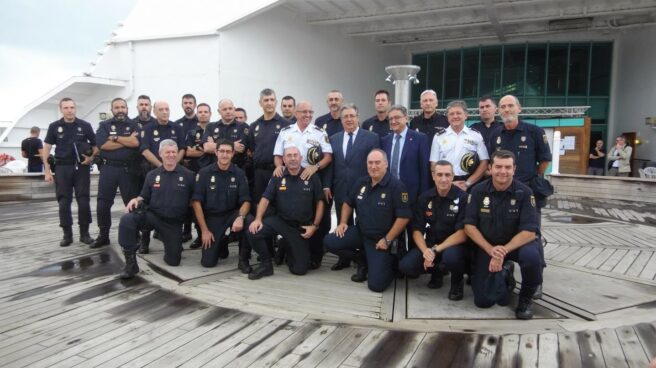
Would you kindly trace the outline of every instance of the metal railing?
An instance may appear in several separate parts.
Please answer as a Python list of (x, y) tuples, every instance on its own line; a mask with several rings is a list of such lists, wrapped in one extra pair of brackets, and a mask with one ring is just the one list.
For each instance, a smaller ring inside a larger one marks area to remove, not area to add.
[[(522, 107), (519, 115), (523, 117), (544, 118), (555, 118), (560, 117), (569, 118), (586, 116), (586, 113), (590, 106), (553, 106), (551, 107)], [(479, 116), (478, 108), (469, 108), (467, 111), (469, 117), (474, 117)], [(421, 114), (422, 109), (413, 109), (408, 111), (408, 115), (411, 117)], [(446, 114), (446, 109), (438, 109), (438, 112), (442, 114)]]

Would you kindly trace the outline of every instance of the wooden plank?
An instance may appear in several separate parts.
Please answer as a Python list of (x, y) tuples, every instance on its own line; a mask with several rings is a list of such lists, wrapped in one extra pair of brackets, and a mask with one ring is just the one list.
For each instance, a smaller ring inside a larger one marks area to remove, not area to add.
[(569, 261), (569, 257), (574, 253), (580, 249), (580, 247), (572, 246), (573, 247), (568, 247), (565, 251), (561, 252), (556, 256), (552, 258), (555, 261), (561, 262), (567, 260), (567, 263), (571, 263)]
[(628, 250), (616, 250), (599, 268), (599, 270), (604, 271), (610, 272), (620, 261), (628, 252)]
[(628, 367), (624, 354), (617, 335), (616, 336), (615, 330), (606, 328), (596, 331), (596, 336), (600, 343), (601, 348), (606, 366), (614, 368)]
[[(578, 368), (582, 366), (581, 353), (578, 345), (576, 333), (571, 332), (558, 333), (558, 361), (560, 366), (570, 368)], [(541, 345), (539, 349), (543, 349)]]
[(353, 346), (354, 350), (356, 348), (368, 333), (368, 331), (364, 331), (353, 327), (345, 326), (338, 326), (336, 330), (329, 336), (311, 352), (303, 357), (302, 358), (295, 367), (316, 367), (343, 341), (352, 341), (357, 336), (360, 340), (357, 345)]
[(603, 248), (593, 248), (590, 252), (585, 255), (575, 262), (575, 266), (576, 265), (584, 267), (596, 257), (603, 251)]
[(438, 333), (431, 333), (427, 334), (408, 363), (407, 367), (417, 367), (417, 368), (430, 366), (439, 367), (449, 367), (453, 361), (457, 351), (464, 340), (466, 335), (461, 333), (447, 332), (440, 332)]
[(366, 335), (362, 342), (358, 346), (346, 359), (342, 364), (353, 366), (361, 366), (365, 358), (372, 350), (376, 348), (382, 339), (384, 339), (388, 332), (388, 331), (381, 329), (376, 329), (366, 334)]
[(584, 267), (596, 269), (604, 263), (615, 251), (615, 249), (608, 249), (608, 248), (603, 250), (600, 254), (587, 264)]
[(500, 367), (514, 367), (518, 365), (518, 357), (519, 342), (520, 340), (519, 335), (515, 334), (501, 336), (495, 359), (495, 366)]
[(558, 366), (558, 357), (559, 347), (558, 343), (559, 339), (557, 334), (553, 333), (544, 333), (539, 335), (538, 342), (538, 366), (543, 367), (554, 367)]
[(600, 341), (595, 332), (591, 331), (583, 331), (577, 333), (577, 341), (579, 345), (582, 367), (587, 368), (606, 367)]
[(646, 264), (640, 275), (641, 278), (652, 279), (653, 279), (656, 274), (656, 252), (654, 252), (647, 263)]
[(629, 268), (634, 262), (635, 260), (642, 251), (635, 249), (633, 250), (629, 250), (617, 264), (612, 270), (612, 272), (616, 272), (618, 273), (625, 274)]
[(643, 367), (647, 365), (651, 357), (647, 356), (633, 327), (629, 326), (624, 326), (616, 329), (615, 331), (619, 339), (621, 347), (624, 353), (624, 356), (629, 367), (634, 368)]
[(499, 347), (499, 341), (500, 337), (493, 335), (481, 335), (476, 349), (474, 358), (473, 367), (478, 367), (482, 368), (489, 367), (494, 367), (497, 350)]
[[(340, 365), (362, 342), (369, 331), (367, 330), (360, 330), (360, 331), (347, 337), (340, 342), (325, 359), (324, 358), (316, 368), (331, 368)], [(402, 360), (402, 356), (398, 355), (394, 357)], [(415, 334), (415, 336), (423, 336), (423, 334)], [(366, 358), (366, 362), (371, 359)], [(389, 351), (385, 352), (389, 354)], [(411, 348), (410, 350), (415, 350)]]
[(538, 334), (524, 334), (520, 336), (519, 344), (518, 355), (519, 366), (524, 367), (537, 367), (538, 359)]
[(272, 367), (282, 368), (285, 367), (291, 367), (297, 364), (302, 358), (302, 357), (307, 355), (329, 336), (336, 328), (336, 326), (323, 325), (319, 328), (315, 329), (313, 333), (295, 347), (291, 352), (284, 356), (272, 365)]
[(656, 327), (650, 324), (646, 323), (640, 323), (633, 326), (639, 339), (646, 353), (649, 358), (656, 358)]
[[(362, 367), (379, 367), (384, 365), (393, 366), (405, 366), (414, 354), (416, 349), (422, 341), (425, 335), (424, 333), (419, 333), (400, 331), (387, 331), (379, 334), (377, 330), (367, 336), (357, 348), (348, 357), (343, 363), (347, 365)], [(328, 360), (324, 360), (321, 365), (328, 367)]]

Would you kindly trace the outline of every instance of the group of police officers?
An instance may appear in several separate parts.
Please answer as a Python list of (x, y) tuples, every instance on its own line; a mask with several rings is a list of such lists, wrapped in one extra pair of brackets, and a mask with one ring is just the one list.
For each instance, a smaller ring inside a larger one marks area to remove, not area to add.
[[(513, 261), (520, 265), (522, 278), (516, 318), (532, 319), (532, 298), (539, 297), (545, 264), (540, 236), (539, 212), (551, 187), (542, 177), (552, 156), (543, 129), (519, 120), (520, 103), (513, 95), (504, 96), (497, 107), (492, 97), (482, 97), (479, 102), (480, 122), (467, 128), (467, 107), (464, 101), (453, 101), (446, 107), (446, 116), (437, 113), (438, 100), (435, 91), (427, 90), (420, 95), (421, 114), (409, 121), (406, 107), (390, 104), (389, 92), (381, 90), (374, 94), (376, 115), (360, 124), (357, 106), (345, 103), (342, 94), (335, 89), (327, 95), (328, 113), (314, 120), (312, 104), (286, 95), (281, 102), (282, 117), (276, 112), (277, 100), (274, 90), (264, 88), (258, 97), (263, 114), (250, 124), (238, 120), (233, 102), (225, 98), (218, 103), (219, 120), (211, 123), (211, 107), (188, 93), (182, 97), (183, 118), (170, 122), (169, 105), (163, 101), (152, 103), (147, 95), (137, 97), (138, 116), (130, 120), (126, 100), (116, 97), (111, 103), (112, 118), (100, 123), (95, 135), (90, 124), (76, 117), (75, 101), (64, 97), (59, 105), (63, 118), (50, 124), (43, 149), (46, 181), (55, 181), (63, 238), (59, 244), (66, 247), (73, 242), (71, 204), (75, 192), (81, 241), (96, 249), (110, 243), (111, 210), (118, 187), (127, 212), (121, 218), (117, 236), (127, 261), (121, 278), (132, 278), (139, 270), (135, 253), (149, 253), (150, 230), (164, 243), (164, 262), (175, 267), (180, 263), (183, 243), (192, 239), (192, 223), (199, 234), (190, 248), (202, 248), (201, 266), (212, 267), (229, 256), (228, 242), (239, 241), (238, 267), (251, 281), (274, 274), (274, 265), (286, 261), (291, 273), (301, 275), (319, 267), (326, 250), (339, 256), (334, 271), (357, 265), (354, 282), (367, 282), (370, 290), (382, 292), (399, 276), (417, 277), (427, 271), (431, 276), (428, 288), (441, 288), (443, 275), (451, 274), (449, 300), (463, 300), (466, 274), (471, 284), (477, 307), (508, 304), (514, 286)], [(89, 202), (90, 166), (95, 162), (100, 168), (97, 202), (98, 238), (90, 238), (91, 212)], [(336, 229), (330, 234), (332, 204), (337, 214)], [(259, 264), (252, 268), (250, 264), (252, 248), (257, 252)], [(54, 144), (54, 160), (47, 159)], [(495, 121), (497, 110), (502, 121)]]

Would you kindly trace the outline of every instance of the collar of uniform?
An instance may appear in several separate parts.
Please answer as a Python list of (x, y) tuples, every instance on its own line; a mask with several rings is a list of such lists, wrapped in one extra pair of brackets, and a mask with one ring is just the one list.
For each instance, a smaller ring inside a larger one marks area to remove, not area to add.
[[(445, 133), (448, 135), (452, 134), (455, 135), (459, 135), (459, 133), (457, 133), (453, 130), (451, 126), (450, 125), (447, 129), (446, 127)], [(466, 126), (464, 126), (460, 133), (465, 133), (463, 134), (469, 135), (470, 133), (470, 128), (469, 128)]]
[(81, 120), (76, 117), (72, 123), (69, 123), (65, 122), (63, 117), (59, 120), (61, 124), (78, 124)]
[(160, 121), (156, 121), (156, 123), (155, 128), (164, 127), (173, 127), (174, 125), (174, 123), (173, 122), (169, 120), (166, 124), (163, 125), (158, 122)]
[(228, 169), (224, 171), (219, 168), (218, 163), (212, 166), (212, 170), (210, 171), (217, 172), (227, 172), (231, 173), (234, 172), (234, 165), (232, 162), (229, 166)]
[(500, 191), (496, 190), (492, 182), (492, 181), (491, 177), (489, 180), (487, 193), (495, 193), (493, 192), (499, 193), (511, 193), (515, 191), (516, 182), (517, 181), (513, 179), (510, 185), (506, 190)]
[(226, 123), (221, 119), (216, 123), (226, 126), (238, 125), (236, 124), (238, 123), (236, 119), (233, 119), (230, 123)]
[(457, 198), (458, 197), (459, 189), (459, 188), (452, 184), (450, 189), (446, 196), (447, 199), (453, 200)]
[[(391, 178), (391, 176), (389, 172), (386, 172), (386, 173), (382, 179), (377, 185), (378, 186), (386, 187), (389, 182), (390, 182)], [(370, 177), (369, 180), (369, 186), (372, 187), (372, 181)]]
[(178, 122), (195, 121), (197, 122), (198, 120), (197, 116), (195, 115), (191, 118), (187, 118), (186, 115), (181, 118), (175, 121), (176, 123)]
[(171, 171), (169, 171), (165, 170), (164, 165), (162, 165), (157, 168), (159, 171), (159, 173), (182, 173), (182, 167), (180, 164), (176, 164), (175, 168)]
[[(517, 125), (515, 129), (511, 129), (514, 130), (518, 131), (522, 131), (526, 130), (526, 126), (525, 128), (526, 123), (520, 120), (519, 120)], [(510, 130), (505, 128), (505, 123), (504, 126), (504, 130)]]
[(260, 122), (271, 121), (275, 121), (282, 122), (286, 120), (277, 113), (275, 113), (274, 117), (270, 120), (264, 120), (264, 115), (260, 116), (255, 122), (255, 123)]

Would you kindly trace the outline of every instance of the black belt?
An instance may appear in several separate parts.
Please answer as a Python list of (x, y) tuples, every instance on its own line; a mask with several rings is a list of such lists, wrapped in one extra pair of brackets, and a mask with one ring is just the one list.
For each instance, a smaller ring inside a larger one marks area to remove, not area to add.
[(462, 175), (458, 176), (454, 176), (454, 181), (465, 181), (471, 176), (469, 175)]
[(117, 160), (103, 159), (103, 164), (111, 166), (120, 167), (125, 167), (130, 166), (130, 162), (128, 161), (121, 160)]
[(271, 163), (255, 163), (255, 168), (257, 169), (270, 170), (274, 170), (275, 168), (275, 164)]
[(73, 165), (77, 164), (77, 160), (73, 159), (61, 159), (55, 158), (55, 164), (58, 165)]

